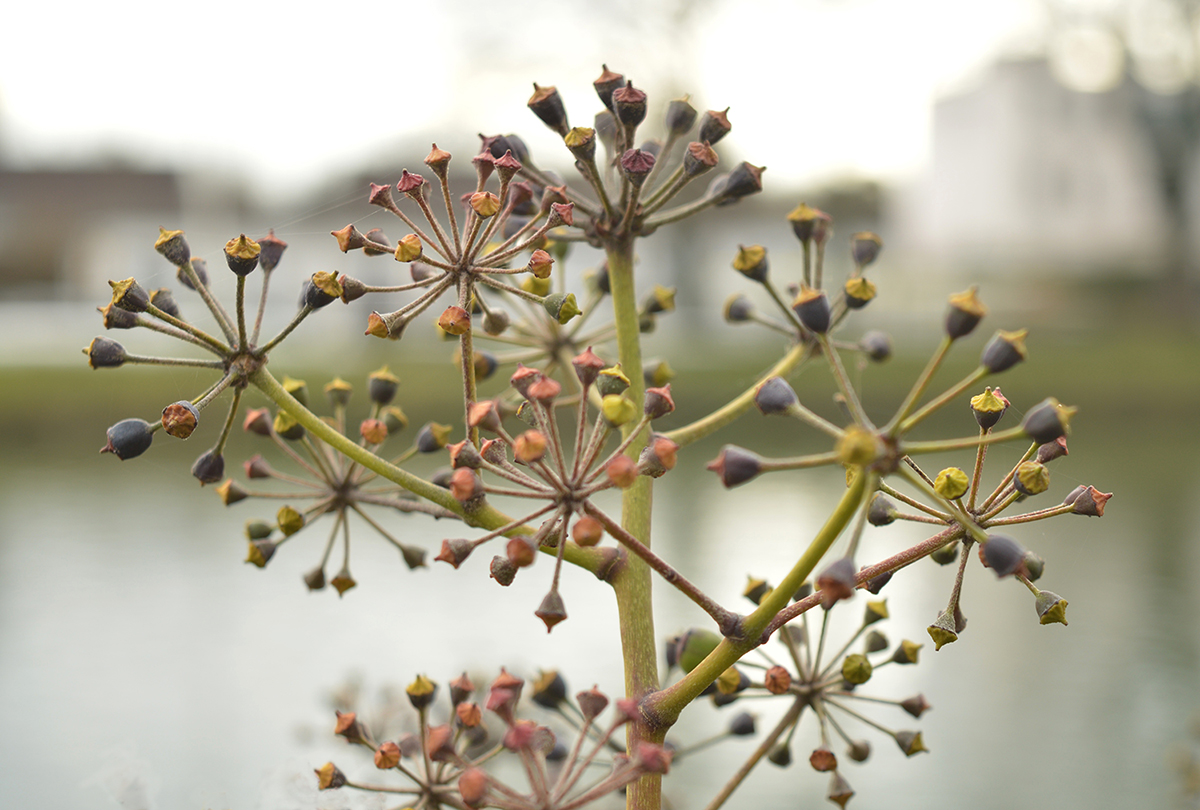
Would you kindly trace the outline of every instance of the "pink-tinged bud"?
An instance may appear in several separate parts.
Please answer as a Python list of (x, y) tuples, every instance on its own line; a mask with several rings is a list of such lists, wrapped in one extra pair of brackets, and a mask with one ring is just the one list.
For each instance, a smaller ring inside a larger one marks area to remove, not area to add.
[(821, 598), (823, 608), (828, 610), (838, 601), (852, 597), (855, 589), (857, 569), (852, 559), (844, 557), (831, 564), (818, 576), (817, 584)]
[(674, 411), (675, 407), (670, 391), (670, 384), (660, 388), (646, 388), (644, 402), (644, 414), (651, 419), (657, 419)]
[(456, 718), (460, 726), (467, 728), (474, 728), (482, 725), (482, 711), (479, 705), (474, 702), (460, 702), (455, 707), (455, 712)]
[(463, 802), (469, 807), (478, 807), (484, 804), (487, 800), (489, 792), (489, 778), (485, 771), (476, 767), (472, 767), (463, 772), (458, 781), (458, 789)]
[(625, 83), (624, 75), (608, 70), (607, 65), (602, 65), (602, 75), (592, 82), (598, 96), (607, 109), (611, 111), (613, 107), (613, 93)]
[(369, 204), (376, 205), (389, 210), (395, 209), (395, 204), (391, 194), (391, 185), (378, 185), (372, 182), (370, 185)]
[(543, 621), (547, 628), (548, 634), (559, 623), (565, 620), (567, 616), (565, 605), (557, 589), (553, 589), (546, 594), (535, 613), (537, 617)]
[(1103, 517), (1106, 502), (1112, 497), (1114, 493), (1102, 493), (1093, 486), (1078, 486), (1064, 500), (1064, 505), (1068, 504), (1073, 506), (1073, 513), (1089, 516)]
[(343, 737), (351, 743), (370, 743), (370, 734), (357, 719), (356, 713), (352, 712), (344, 713), (337, 710), (336, 715), (335, 734)]
[(640, 742), (635, 749), (634, 760), (637, 766), (646, 773), (663, 774), (668, 773), (673, 756), (671, 751), (661, 746), (650, 743)]
[(363, 234), (352, 224), (349, 224), (342, 229), (330, 232), (337, 240), (339, 249), (344, 253), (364, 247), (367, 243)]
[(545, 456), (547, 449), (547, 437), (539, 431), (530, 429), (517, 437), (513, 443), (514, 459), (523, 464), (530, 464), (539, 461)]
[(530, 386), (538, 380), (543, 378), (542, 373), (536, 369), (519, 364), (517, 369), (510, 378), (510, 385), (523, 396), (528, 398), (528, 391)]
[(529, 400), (537, 402), (547, 407), (551, 406), (561, 391), (561, 384), (549, 377), (541, 377), (526, 388), (525, 395)]
[(574, 203), (552, 203), (549, 219), (550, 227), (555, 227), (561, 225), (573, 226), (573, 219)]
[(578, 355), (572, 360), (572, 364), (581, 383), (586, 387), (595, 383), (599, 374), (607, 365), (603, 360), (593, 353), (590, 345), (586, 350)]
[(675, 467), (677, 461), (678, 444), (663, 435), (655, 434), (640, 455), (638, 467), (639, 471), (653, 478), (658, 478)]
[(461, 503), (466, 505), (471, 503), (483, 496), (483, 483), (473, 470), (466, 468), (458, 468), (451, 477), (449, 488), (452, 495)]
[(454, 735), (451, 728), (448, 724), (429, 727), (426, 735), (425, 746), (426, 753), (433, 762), (454, 762), (459, 758), (453, 744)]
[(360, 425), (360, 433), (362, 437), (369, 444), (379, 444), (385, 441), (388, 435), (388, 430), (386, 425), (383, 421), (376, 419), (364, 419)]
[(576, 700), (583, 715), (586, 721), (591, 721), (606, 709), (609, 702), (608, 698), (594, 686), (592, 689), (578, 693), (576, 696)]
[(733, 445), (726, 445), (721, 451), (718, 457), (707, 465), (706, 469), (716, 472), (725, 487), (730, 488), (749, 481), (762, 472), (761, 458), (749, 451)]
[(605, 470), (606, 477), (615, 486), (621, 489), (626, 489), (634, 484), (638, 475), (637, 463), (626, 455), (618, 455), (607, 464)]
[(254, 479), (260, 479), (272, 477), (273, 471), (269, 464), (260, 454), (256, 454), (242, 464), (247, 478)]
[(397, 766), (401, 759), (401, 751), (399, 746), (394, 742), (388, 741), (381, 744), (376, 750), (374, 756), (374, 761), (375, 765), (378, 769), (385, 770), (393, 768)]
[(501, 426), (501, 421), (496, 400), (486, 400), (479, 402), (471, 403), (467, 409), (467, 420), (470, 427), (477, 428), (491, 432), (498, 432)]
[(598, 520), (589, 516), (585, 516), (578, 519), (572, 529), (572, 537), (579, 546), (589, 547), (597, 545), (604, 536), (604, 528), (602, 523)]
[(271, 426), (271, 419), (269, 411), (265, 408), (248, 410), (243, 425), (243, 429), (248, 432), (254, 433), (263, 436), (270, 436), (272, 431)]
[(474, 547), (470, 541), (463, 539), (447, 539), (442, 541), (442, 545), (439, 554), (435, 556), (435, 560), (450, 563), (456, 570), (467, 559)]
[(439, 177), (443, 176), (450, 161), (452, 156), (448, 151), (439, 148), (436, 143), (433, 143), (430, 152), (424, 160), (425, 164), (431, 168)]
[(522, 167), (521, 162), (513, 156), (511, 150), (504, 153), (501, 157), (495, 160), (494, 165), (497, 173), (503, 182), (509, 182), (519, 172)]
[(537, 549), (529, 538), (522, 536), (508, 538), (506, 545), (506, 554), (509, 561), (515, 568), (527, 567), (533, 564), (537, 555)]
[(397, 185), (397, 190), (401, 193), (409, 196), (415, 198), (422, 193), (421, 188), (425, 182), (423, 177), (417, 174), (410, 173), (406, 169), (402, 171), (402, 176)]

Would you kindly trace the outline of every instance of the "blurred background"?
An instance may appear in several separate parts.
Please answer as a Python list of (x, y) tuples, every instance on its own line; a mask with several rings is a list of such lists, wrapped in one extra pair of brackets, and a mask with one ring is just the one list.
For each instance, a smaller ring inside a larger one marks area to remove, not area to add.
[[(206, 374), (137, 368), (91, 372), (78, 350), (103, 331), (95, 307), (109, 301), (107, 280), (136, 276), (145, 287), (174, 286), (173, 271), (151, 249), (159, 226), (184, 229), (196, 255), (216, 257), (229, 237), (274, 232), (288, 243), (279, 288), (329, 269), (380, 282), (396, 277), (391, 261), (338, 253), (329, 232), (347, 224), (390, 229), (386, 215), (366, 205), (367, 182), (393, 182), (437, 141), (464, 171), (483, 134), (519, 132), (539, 165), (573, 177), (568, 153), (524, 106), (533, 83), (558, 85), (575, 125), (589, 125), (599, 105), (590, 85), (604, 62), (650, 94), (649, 135), (669, 99), (688, 93), (698, 110), (728, 108), (733, 130), (718, 148), (723, 166), (766, 165), (763, 194), (657, 232), (640, 249), (641, 283), (677, 286), (677, 308), (647, 340), (650, 353), (671, 363), (680, 425), (749, 385), (784, 348), (769, 332), (722, 323), (721, 302), (751, 285), (729, 268), (738, 244), (766, 244), (778, 279), (796, 279), (800, 252), (784, 216), (802, 200), (834, 215), (828, 278), (849, 270), (848, 234), (872, 229), (886, 246), (872, 274), (881, 296), (847, 325), (847, 338), (878, 327), (896, 336), (896, 355), (887, 365), (856, 370), (873, 413), (893, 409), (937, 342), (946, 296), (976, 282), (992, 313), (938, 378), (948, 384), (971, 368), (992, 328), (1030, 328), (1031, 359), (1001, 383), (1018, 414), (1049, 394), (1080, 407), (1068, 457), (1055, 463), (1053, 495), (1085, 482), (1116, 494), (1103, 521), (1074, 517), (1034, 525), (1018, 538), (1049, 560), (1045, 586), (1070, 599), (1070, 627), (1039, 627), (1025, 590), (972, 569), (964, 602), (972, 625), (960, 641), (880, 684), (894, 698), (921, 690), (936, 708), (919, 722), (932, 753), (907, 762), (882, 738), (870, 763), (846, 771), (863, 807), (1187, 806), (1193, 721), (1200, 704), (1200, 525), (1191, 500), (1199, 482), (1200, 382), (1200, 15), (1190, 0), (1108, 0), (669, 2), (354, 3), (315, 12), (254, 0), (184, 9), (148, 2), (8, 8), (0, 68), (0, 430), (0, 762), (0, 805), (53, 808), (342, 807), (346, 796), (314, 793), (310, 769), (332, 757), (354, 774), (374, 770), (331, 735), (330, 696), (355, 686), (369, 699), (423, 671), (443, 684), (462, 671), (561, 669), (574, 689), (621, 684), (611, 602), (604, 588), (577, 576), (565, 593), (571, 618), (548, 638), (533, 616), (549, 567), (503, 591), (487, 580), (485, 563), (409, 573), (381, 542), (355, 549), (356, 590), (308, 595), (299, 580), (321, 551), (289, 547), (264, 572), (242, 564), (242, 525), (256, 507), (224, 509), (187, 474), (200, 445), (163, 444), (129, 465), (95, 454), (107, 425), (204, 390)], [(736, 604), (747, 574), (776, 579), (820, 521), (839, 476), (786, 473), (725, 494), (702, 466), (720, 447), (716, 440), (686, 450), (679, 468), (656, 485), (660, 549), (725, 604)], [(403, 378), (399, 401), (415, 423), (452, 420), (455, 393), (449, 347), (420, 332), (394, 344), (362, 338), (367, 305), (324, 309), (272, 357), (272, 367), (320, 386), (336, 374), (356, 383), (385, 362)], [(929, 563), (890, 584), (894, 636), (920, 639), (950, 590), (951, 572)], [(732, 806), (822, 801), (824, 780), (800, 763), (770, 772)], [(696, 807), (752, 747), (751, 742), (678, 765), (693, 790), (667, 789), (673, 807)], [(771, 454), (821, 448), (820, 437), (748, 414), (726, 439)], [(664, 637), (701, 621), (689, 604), (658, 588)], [(826, 374), (812, 368), (796, 384), (806, 402), (833, 415)], [(725, 721), (706, 705), (684, 718), (679, 738), (698, 738)], [(446, 530), (427, 521), (403, 520), (404, 538), (434, 550)], [(282, 327), (294, 310), (293, 290), (276, 289), (267, 324)], [(892, 527), (879, 532), (879, 557), (922, 536)], [(175, 347), (139, 334), (122, 341), (144, 355)], [(595, 267), (598, 257), (577, 249), (565, 265), (572, 275)], [(956, 412), (936, 426), (947, 436), (973, 431)], [(239, 435), (230, 464), (260, 449)], [(996, 477), (1020, 450), (995, 451)]]

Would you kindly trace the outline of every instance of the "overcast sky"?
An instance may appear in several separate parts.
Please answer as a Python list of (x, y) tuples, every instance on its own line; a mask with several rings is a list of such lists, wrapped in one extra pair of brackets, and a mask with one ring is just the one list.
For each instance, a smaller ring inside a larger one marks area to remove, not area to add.
[(0, 52), (0, 141), (6, 157), (20, 165), (85, 161), (98, 154), (121, 155), (154, 167), (214, 165), (250, 173), (257, 183), (303, 187), (372, 153), (386, 155), (415, 137), (421, 144), (435, 137), (450, 149), (475, 148), (474, 132), (521, 131), (536, 150), (561, 148), (524, 106), (534, 81), (559, 86), (575, 124), (589, 124), (598, 104), (590, 85), (604, 61), (651, 93), (651, 105), (688, 91), (699, 108), (731, 106), (734, 149), (784, 181), (850, 174), (896, 176), (913, 171), (928, 152), (930, 104), (938, 95), (960, 89), (998, 55), (1041, 48), (1042, 5), (1034, 0), (814, 0), (657, 2), (541, 0), (414, 2), (395, 0), (320, 5), (242, 0), (184, 4), (129, 0), (102, 4), (70, 0), (52, 7), (12, 2), (5, 10), (6, 41)]

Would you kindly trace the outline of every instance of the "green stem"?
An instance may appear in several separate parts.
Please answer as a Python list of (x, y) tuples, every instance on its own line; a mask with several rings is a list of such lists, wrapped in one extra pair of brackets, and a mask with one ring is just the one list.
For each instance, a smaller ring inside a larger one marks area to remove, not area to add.
[(786, 377), (802, 362), (811, 356), (811, 346), (806, 344), (795, 344), (788, 353), (757, 381), (730, 402), (704, 417), (684, 426), (663, 434), (682, 447), (704, 438), (736, 420), (752, 407), (758, 386), (765, 380), (775, 376)]
[[(640, 558), (631, 555), (612, 579), (617, 602), (627, 697), (640, 699), (658, 688), (658, 669), (651, 597), (651, 568)], [(638, 309), (635, 291), (633, 260), (633, 237), (627, 237), (610, 241), (606, 250), (608, 263), (619, 359), (623, 371), (631, 383), (626, 395), (640, 405), (644, 396), (644, 387)], [(651, 548), (651, 478), (639, 475), (634, 485), (623, 491), (621, 526), (647, 548)], [(630, 785), (627, 795), (627, 809), (654, 810), (661, 806), (661, 776), (649, 775)], [(628, 731), (627, 750), (633, 750), (639, 740), (661, 744), (667, 728), (641, 723), (631, 723)], [(636, 460), (647, 443), (644, 431), (629, 442), (628, 455)], [(626, 425), (626, 432), (635, 426)]]
[(860, 469), (846, 490), (834, 511), (789, 572), (763, 600), (757, 609), (743, 620), (743, 633), (740, 639), (725, 638), (712, 653), (682, 679), (671, 686), (648, 697), (643, 703), (643, 711), (654, 723), (668, 726), (674, 723), (683, 709), (744, 654), (762, 642), (763, 634), (777, 614), (787, 606), (791, 597), (809, 576), (854, 516), (865, 496), (868, 476)]

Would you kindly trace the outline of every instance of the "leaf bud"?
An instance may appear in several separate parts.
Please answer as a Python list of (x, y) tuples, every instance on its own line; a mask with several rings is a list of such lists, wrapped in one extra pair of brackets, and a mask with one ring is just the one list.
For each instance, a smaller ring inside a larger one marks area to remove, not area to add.
[(236, 275), (242, 277), (249, 275), (258, 266), (261, 249), (258, 243), (242, 234), (238, 237), (230, 240), (224, 245), (224, 251), (228, 267)]
[(153, 432), (149, 423), (141, 419), (131, 418), (119, 422), (108, 428), (106, 434), (107, 444), (101, 448), (100, 453), (113, 453), (122, 461), (141, 455), (150, 447), (153, 437)]

